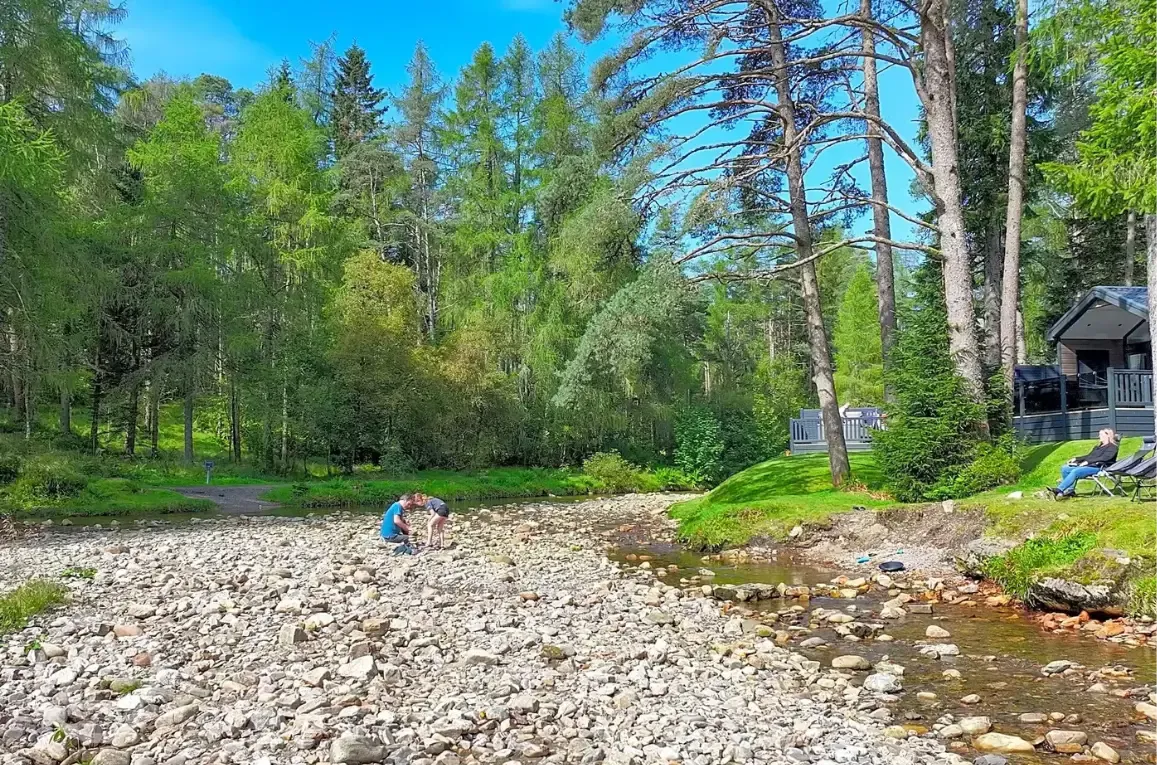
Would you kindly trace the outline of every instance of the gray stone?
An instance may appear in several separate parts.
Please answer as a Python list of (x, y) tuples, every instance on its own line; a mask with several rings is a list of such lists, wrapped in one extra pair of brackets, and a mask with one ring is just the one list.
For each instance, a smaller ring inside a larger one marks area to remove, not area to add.
[(349, 734), (345, 734), (332, 742), (330, 748), (330, 762), (348, 765), (367, 765), (381, 762), (386, 756), (385, 747), (366, 737)]
[(866, 690), (878, 693), (894, 693), (902, 690), (903, 687), (900, 679), (892, 675), (881, 673), (877, 673), (868, 676), (865, 680), (863, 686)]
[(199, 711), (199, 706), (195, 703), (174, 708), (162, 714), (156, 719), (155, 724), (157, 728), (170, 727), (182, 724), (196, 715)]
[(832, 659), (831, 666), (836, 669), (843, 669), (867, 671), (872, 668), (870, 662), (862, 656), (854, 655), (844, 655), (842, 656), (837, 656)]
[(131, 756), (128, 752), (124, 752), (117, 749), (112, 749), (106, 748), (98, 751), (91, 761), (91, 765), (131, 765)]
[(286, 624), (281, 627), (278, 636), (278, 643), (283, 646), (291, 646), (307, 641), (307, 635), (304, 629), (300, 625), (294, 624)]

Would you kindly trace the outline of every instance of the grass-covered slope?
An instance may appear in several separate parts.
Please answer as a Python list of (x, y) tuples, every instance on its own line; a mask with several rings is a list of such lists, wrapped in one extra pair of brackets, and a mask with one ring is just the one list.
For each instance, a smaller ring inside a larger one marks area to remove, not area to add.
[[(983, 508), (989, 520), (989, 535), (1025, 542), (988, 566), (988, 573), (1011, 592), (1024, 597), (1031, 582), (1048, 574), (1086, 583), (1102, 579), (1128, 580), (1129, 610), (1139, 614), (1152, 614), (1157, 583), (1152, 575), (1157, 539), (1156, 504), (1150, 501), (1138, 502), (1103, 496), (1091, 481), (1080, 482), (1078, 498), (1059, 502), (1036, 496), (1044, 487), (1056, 484), (1061, 466), (1072, 457), (1089, 452), (1096, 442), (1082, 441), (1030, 446), (1021, 457), (1022, 478), (1015, 484), (956, 501), (961, 508)], [(826, 455), (816, 454), (775, 458), (740, 472), (703, 497), (675, 505), (671, 512), (680, 522), (680, 535), (692, 544), (705, 547), (742, 544), (758, 537), (782, 537), (797, 523), (817, 523), (858, 506), (874, 509), (905, 507), (882, 495), (883, 477), (870, 452), (851, 455), (855, 482), (851, 491), (835, 491), (829, 484)], [(1132, 454), (1141, 445), (1138, 438), (1123, 441), (1120, 455)], [(1132, 561), (1126, 568), (1117, 563), (1126, 557)]]
[(725, 481), (705, 496), (677, 504), (672, 509), (672, 515), (680, 521), (679, 533), (683, 538), (697, 545), (707, 547), (729, 544), (741, 544), (760, 536), (783, 536), (797, 523), (821, 521), (832, 514), (852, 510), (855, 506), (876, 508), (892, 504), (877, 493), (884, 482), (871, 453), (859, 452), (851, 455), (853, 477), (852, 490), (842, 491), (832, 489), (827, 454), (813, 454), (773, 458), (739, 473)]

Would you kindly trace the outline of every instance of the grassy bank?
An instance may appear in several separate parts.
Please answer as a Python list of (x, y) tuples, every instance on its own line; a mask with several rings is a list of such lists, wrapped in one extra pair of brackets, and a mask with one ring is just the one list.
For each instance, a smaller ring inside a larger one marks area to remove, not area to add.
[(418, 491), (450, 501), (553, 496), (570, 496), (623, 491), (655, 491), (667, 488), (676, 489), (685, 487), (665, 483), (652, 472), (638, 471), (628, 485), (610, 485), (596, 477), (578, 471), (563, 469), (509, 467), (475, 471), (419, 471), (407, 476), (392, 477), (356, 476), (313, 482), (281, 485), (266, 494), (264, 498), (286, 505), (304, 507), (333, 507), (363, 505), (383, 505), (394, 500), (403, 493)]
[(850, 455), (854, 480), (851, 491), (832, 489), (826, 454), (813, 454), (774, 458), (735, 475), (702, 497), (676, 504), (671, 514), (680, 521), (679, 534), (688, 541), (702, 547), (743, 544), (757, 537), (783, 537), (797, 524), (822, 522), (832, 514), (847, 511), (856, 507), (879, 508), (892, 504), (878, 493), (884, 482), (870, 452), (858, 452)]
[[(1008, 554), (988, 562), (988, 574), (1016, 595), (1023, 595), (1033, 580), (1049, 574), (1084, 582), (1107, 579), (1126, 581), (1133, 613), (1152, 613), (1157, 581), (1152, 575), (1157, 536), (1153, 503), (1095, 495), (1092, 482), (1081, 482), (1079, 498), (1058, 502), (1033, 496), (1044, 487), (1056, 483), (1061, 466), (1074, 456), (1089, 452), (1095, 442), (1082, 441), (1040, 445), (1026, 449), (1021, 460), (1022, 477), (1017, 483), (957, 501), (958, 507), (983, 509), (988, 519), (988, 535), (1023, 541)], [(853, 473), (857, 483), (849, 491), (835, 491), (829, 484), (826, 455), (818, 454), (775, 458), (735, 475), (705, 496), (673, 506), (672, 513), (680, 522), (679, 535), (692, 544), (705, 547), (742, 544), (759, 537), (782, 538), (795, 524), (821, 524), (834, 513), (847, 512), (858, 506), (873, 509), (905, 507), (877, 492), (884, 483), (871, 453), (852, 454)], [(1130, 454), (1140, 446), (1140, 439), (1124, 439), (1119, 453)], [(1117, 560), (1131, 559), (1127, 566)]]
[(59, 583), (37, 579), (29, 581), (13, 590), (0, 596), (0, 636), (23, 628), (29, 618), (55, 605), (66, 602), (68, 594), (68, 589)]

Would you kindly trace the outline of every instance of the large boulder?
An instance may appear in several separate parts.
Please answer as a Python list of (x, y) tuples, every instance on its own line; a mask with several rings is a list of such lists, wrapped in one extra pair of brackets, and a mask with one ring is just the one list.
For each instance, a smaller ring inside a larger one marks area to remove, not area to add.
[(1123, 593), (1114, 580), (1101, 580), (1088, 584), (1055, 577), (1045, 577), (1031, 584), (1025, 599), (1027, 606), (1042, 610), (1061, 611), (1074, 614), (1084, 611), (1093, 614), (1119, 616), (1124, 614)]

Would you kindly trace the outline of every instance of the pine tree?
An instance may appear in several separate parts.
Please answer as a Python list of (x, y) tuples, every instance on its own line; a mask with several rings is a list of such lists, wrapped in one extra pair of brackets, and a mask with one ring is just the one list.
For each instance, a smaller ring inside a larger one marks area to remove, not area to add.
[(296, 89), (288, 59), (283, 59), (275, 70), (270, 72), (270, 89), (281, 94), (282, 98), (290, 103), (294, 103)]
[(380, 127), (381, 117), (388, 109), (382, 103), (386, 96), (385, 91), (373, 87), (370, 66), (364, 51), (355, 42), (337, 62), (338, 69), (332, 99), (332, 117), (335, 151), (339, 158), (348, 153), (353, 146), (374, 136)]
[(853, 405), (869, 405), (883, 403), (883, 364), (876, 289), (868, 262), (861, 262), (853, 274), (843, 295), (833, 333), (833, 343), (836, 369), (835, 378), (838, 400)]
[(887, 374), (895, 396), (888, 409), (887, 429), (874, 435), (874, 451), (896, 499), (908, 502), (937, 497), (937, 489), (948, 485), (972, 460), (982, 435), (977, 425), (984, 417), (983, 407), (971, 400), (965, 383), (952, 364), (948, 333), (948, 319), (939, 264), (929, 259), (914, 275), (914, 303), (903, 311), (901, 327)]

